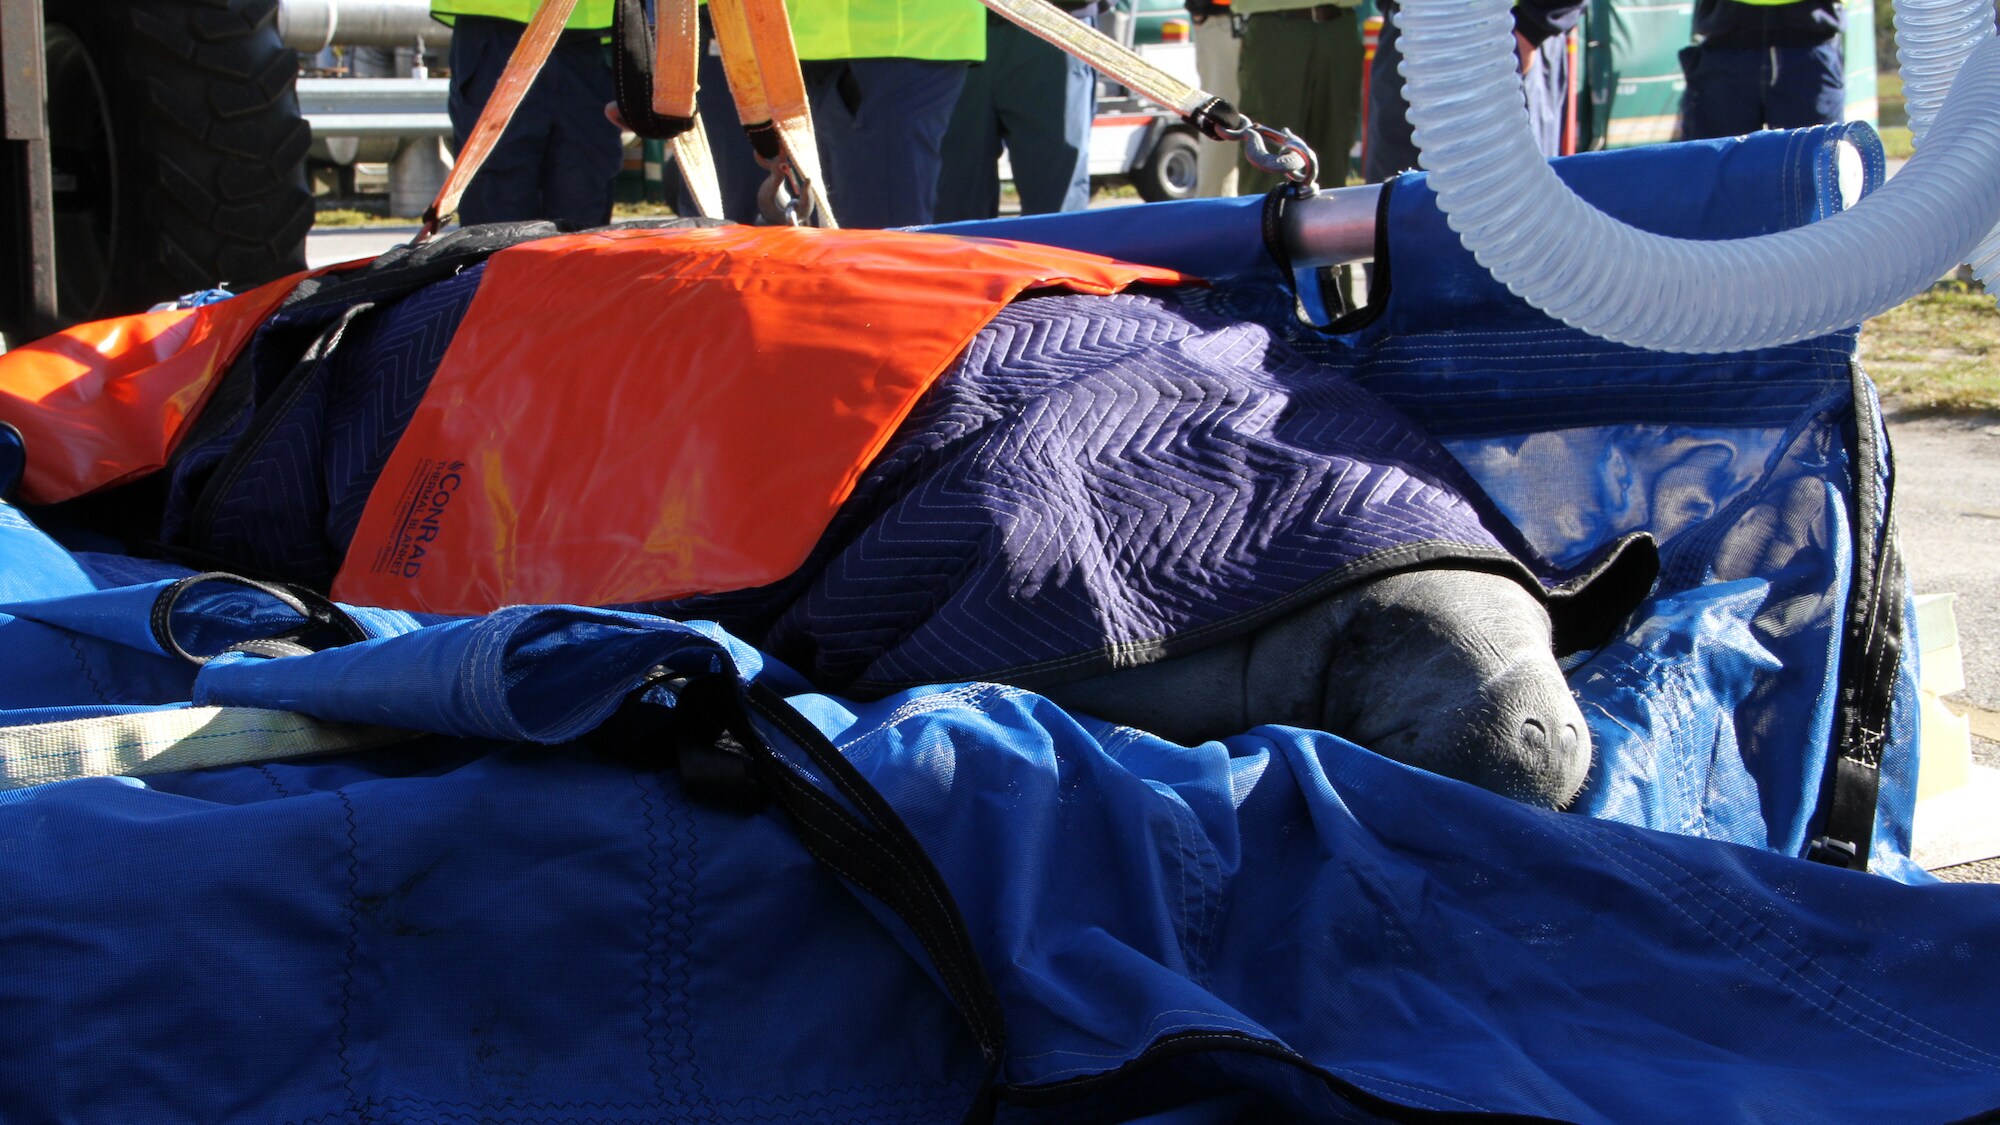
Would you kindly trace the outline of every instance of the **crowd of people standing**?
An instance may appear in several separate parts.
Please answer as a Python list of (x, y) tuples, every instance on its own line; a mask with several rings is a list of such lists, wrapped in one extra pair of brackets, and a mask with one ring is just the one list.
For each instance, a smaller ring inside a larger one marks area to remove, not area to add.
[[(994, 217), (1000, 208), (999, 156), (1006, 151), (1023, 214), (1081, 209), (1090, 202), (1089, 137), (1098, 80), (1087, 66), (970, 0), (789, 0), (791, 22), (818, 136), (828, 193), (843, 226), (892, 227)], [(1322, 182), (1339, 183), (1359, 134), (1363, 179), (1379, 182), (1419, 164), (1401, 80), (1397, 0), (1377, 0), (1382, 23), (1371, 60), (1365, 53), (1358, 0), (1188, 0), (1200, 81), (1255, 120), (1292, 129), (1321, 157)], [(459, 209), (463, 223), (549, 217), (578, 228), (606, 223), (623, 150), (619, 131), (604, 111), (614, 92), (604, 44), (615, 0), (580, 0), (549, 62)], [(1680, 55), (1685, 78), (1679, 135), (1695, 139), (1838, 121), (1842, 111), (1841, 0), (1696, 0), (1692, 42)], [(452, 25), (450, 113), (462, 143), (540, 0), (432, 0), (433, 14)], [(1515, 0), (1514, 33), (1523, 98), (1538, 144), (1549, 156), (1560, 152), (1571, 62), (1566, 40), (1588, 0)], [(754, 223), (764, 171), (739, 125), (704, 8), (699, 103), (716, 159), (726, 218)], [(1199, 153), (1199, 195), (1265, 193), (1278, 178), (1243, 161), (1233, 145), (1205, 141)], [(1073, 18), (1095, 27), (1110, 0), (1056, 0)]]

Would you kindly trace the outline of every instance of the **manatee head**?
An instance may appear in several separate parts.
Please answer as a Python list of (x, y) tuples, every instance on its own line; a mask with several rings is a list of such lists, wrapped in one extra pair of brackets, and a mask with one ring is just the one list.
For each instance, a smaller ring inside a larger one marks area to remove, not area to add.
[(1550, 621), (1543, 604), (1515, 580), (1486, 572), (1434, 568), (1401, 573), (1356, 586), (1316, 605), (1311, 615), (1286, 621), (1252, 647), (1249, 683), (1269, 683), (1258, 671), (1257, 650), (1283, 641), (1275, 633), (1287, 629), (1308, 629), (1327, 652), (1319, 725), (1384, 755), (1533, 804), (1555, 808), (1566, 806), (1584, 785), (1592, 752), (1584, 718), (1554, 659)]
[(1481, 571), (1432, 568), (1372, 579), (1293, 612), (1242, 637), (1189, 654), (1042, 689), (1064, 706), (1189, 743), (1228, 736), (1265, 723), (1325, 729), (1389, 757), (1536, 805), (1560, 809), (1574, 799), (1588, 773), (1591, 751), (1585, 722), (1553, 656), (1550, 620), (1541, 602), (1514, 579)]

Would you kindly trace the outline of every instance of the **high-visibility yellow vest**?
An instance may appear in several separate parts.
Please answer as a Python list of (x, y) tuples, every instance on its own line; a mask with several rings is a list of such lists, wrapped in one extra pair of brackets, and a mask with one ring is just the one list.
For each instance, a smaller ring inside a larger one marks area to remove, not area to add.
[[(449, 25), (457, 15), (492, 17), (527, 24), (540, 4), (540, 0), (431, 0), (431, 13), (441, 21)], [(606, 29), (612, 25), (614, 0), (580, 0), (564, 26), (568, 29)]]
[(800, 59), (903, 58), (942, 61), (984, 61), (987, 10), (976, 0), (787, 0)]

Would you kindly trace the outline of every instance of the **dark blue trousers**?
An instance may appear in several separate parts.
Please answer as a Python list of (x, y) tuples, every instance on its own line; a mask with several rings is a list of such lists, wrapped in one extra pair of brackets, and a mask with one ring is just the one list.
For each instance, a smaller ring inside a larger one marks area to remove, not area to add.
[[(1399, 34), (1392, 15), (1384, 21), (1368, 77), (1369, 100), (1365, 125), (1363, 176), (1369, 182), (1380, 182), (1418, 166), (1418, 155), (1398, 65), (1401, 61)], [(1553, 36), (1543, 43), (1528, 73), (1522, 77), (1523, 91), (1532, 130), (1544, 156), (1559, 156), (1568, 89), (1568, 58), (1564, 36)]]
[[(927, 224), (934, 221), (944, 134), (968, 68), (966, 63), (886, 58), (803, 62), (829, 198), (841, 226), (873, 228)], [(758, 221), (757, 189), (766, 176), (742, 130), (718, 55), (712, 55), (705, 9), (698, 103), (714, 157), (726, 218), (747, 224)], [(682, 213), (691, 214), (692, 200), (683, 194)]]
[(1684, 48), (1679, 55), (1686, 81), (1681, 108), (1680, 139), (1691, 140), (1742, 135), (1764, 128), (1787, 129), (1840, 122), (1844, 112), (1844, 54), (1842, 41), (1837, 36), (1812, 47), (1719, 47), (1703, 44)]
[[(549, 218), (573, 227), (599, 226), (609, 222), (614, 181), (624, 158), (618, 130), (605, 116), (604, 107), (614, 99), (613, 77), (597, 32), (565, 32), (507, 128), (463, 196), (458, 213), (462, 224)], [(459, 146), (463, 147), (526, 25), (506, 20), (461, 15), (456, 21), (450, 51), (449, 112)]]
[(843, 227), (884, 228), (926, 224), (934, 221), (945, 134), (969, 67), (967, 63), (890, 58), (802, 62), (832, 206)]
[[(944, 222), (992, 218), (998, 216), (1000, 188), (997, 165), (1004, 144), (1024, 215), (1081, 210), (1090, 204), (1089, 140), (1095, 105), (1096, 79), (1093, 69), (1007, 20), (988, 16), (986, 61), (970, 68), (945, 137), (935, 221)], [(1095, 16), (1082, 21), (1095, 27)]]

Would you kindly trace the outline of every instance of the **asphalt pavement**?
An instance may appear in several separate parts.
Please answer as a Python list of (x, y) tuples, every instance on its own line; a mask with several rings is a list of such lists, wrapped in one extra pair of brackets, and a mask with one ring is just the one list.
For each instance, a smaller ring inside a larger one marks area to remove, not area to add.
[[(1948, 706), (1969, 718), (1973, 732), (1973, 758), (1979, 764), (2000, 769), (2000, 416), (1944, 418), (1903, 418), (1892, 412), (1889, 421), (1896, 474), (1895, 507), (1899, 540), (1913, 589), (1919, 593), (1952, 593), (1966, 689), (1945, 699)], [(2000, 883), (2000, 858), (1938, 871), (1947, 880)]]

